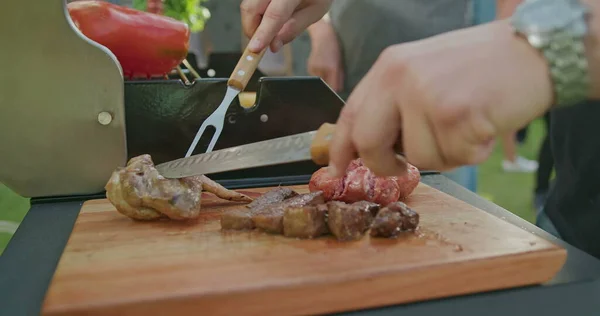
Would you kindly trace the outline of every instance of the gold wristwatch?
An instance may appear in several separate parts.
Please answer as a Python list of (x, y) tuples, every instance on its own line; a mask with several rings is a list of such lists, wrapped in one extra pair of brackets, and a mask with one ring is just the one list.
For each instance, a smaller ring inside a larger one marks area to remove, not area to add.
[(519, 5), (511, 18), (511, 22), (516, 32), (526, 37), (529, 43), (543, 54), (550, 69), (550, 74), (553, 84), (556, 107), (570, 106), (587, 99), (591, 86), (587, 59), (585, 53), (584, 39), (588, 32), (586, 17), (589, 13), (588, 9), (577, 0), (526, 0)]

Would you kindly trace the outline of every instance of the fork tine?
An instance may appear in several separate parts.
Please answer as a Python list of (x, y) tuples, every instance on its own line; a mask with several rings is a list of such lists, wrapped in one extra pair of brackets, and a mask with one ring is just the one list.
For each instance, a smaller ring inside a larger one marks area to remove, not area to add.
[(211, 142), (210, 142), (206, 151), (206, 153), (210, 153), (213, 149), (216, 144), (216, 142), (218, 139), (222, 131), (223, 127), (223, 126), (221, 123), (220, 126), (218, 126), (212, 125), (216, 128), (215, 132), (212, 137)]
[[(213, 124), (211, 123), (210, 122), (210, 117), (203, 122), (194, 139), (185, 156), (186, 158), (191, 156), (197, 145), (202, 135), (207, 127), (208, 126)], [(213, 138), (214, 140), (214, 135)]]

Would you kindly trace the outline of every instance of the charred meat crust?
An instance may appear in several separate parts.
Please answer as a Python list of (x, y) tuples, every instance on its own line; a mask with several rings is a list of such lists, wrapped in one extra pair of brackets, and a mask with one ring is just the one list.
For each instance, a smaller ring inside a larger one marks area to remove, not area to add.
[(374, 220), (371, 227), (370, 235), (374, 237), (396, 237), (399, 233), (416, 229), (419, 223), (419, 214), (412, 210), (404, 202), (397, 202), (390, 204), (379, 211)]
[(299, 195), (297, 192), (289, 188), (282, 187), (278, 187), (269, 191), (257, 198), (246, 206), (251, 209), (257, 209), (265, 207), (265, 206), (281, 202), (292, 197)]
[(262, 208), (254, 208), (252, 219), (253, 217), (254, 224), (257, 228), (270, 233), (283, 234), (283, 219), (285, 212), (288, 207), (301, 207), (305, 206), (323, 204), (324, 200), (322, 192), (319, 191), (310, 193), (297, 195), (278, 203), (267, 205)]
[(261, 210), (253, 213), (252, 220), (256, 228), (257, 228), (268, 233), (277, 234), (283, 234), (283, 216), (285, 211), (285, 207), (275, 207)]
[(361, 201), (351, 204), (356, 207), (363, 208), (368, 211), (374, 216), (376, 216), (379, 211), (381, 207), (381, 205), (379, 204), (367, 201)]
[(328, 209), (328, 214), (327, 221), (330, 232), (339, 240), (343, 241), (360, 239), (365, 233), (368, 230), (373, 219), (373, 215), (368, 207), (361, 205), (348, 204), (341, 202), (332, 201), (327, 203)]
[(328, 228), (326, 220), (327, 212), (327, 207), (322, 204), (315, 206), (291, 207), (287, 208), (283, 217), (283, 232), (285, 236), (299, 238), (315, 238), (328, 233)]
[(237, 209), (232, 211), (224, 212), (221, 216), (221, 228), (225, 230), (251, 230), (255, 228), (254, 223), (252, 219), (252, 215), (250, 211), (246, 209)]
[(283, 220), (287, 207), (302, 207), (312, 205), (324, 204), (324, 200), (322, 192), (314, 192), (306, 194), (300, 194), (288, 188), (277, 188), (268, 192), (256, 199), (256, 203), (247, 205), (246, 215), (239, 210), (224, 212), (221, 216), (221, 225), (222, 229), (237, 229), (234, 227), (245, 227), (242, 229), (251, 229), (246, 217), (250, 217), (252, 221), (252, 228), (257, 228), (263, 231), (276, 234), (284, 234), (284, 228)]

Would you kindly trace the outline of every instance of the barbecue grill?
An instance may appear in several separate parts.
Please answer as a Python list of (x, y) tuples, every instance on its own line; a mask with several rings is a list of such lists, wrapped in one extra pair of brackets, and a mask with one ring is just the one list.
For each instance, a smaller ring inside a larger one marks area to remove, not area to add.
[[(12, 1), (0, 11), (0, 38), (3, 42), (0, 57), (0, 180), (20, 195), (32, 197), (30, 210), (0, 260), (0, 315), (30, 315), (39, 313), (44, 295), (83, 201), (103, 196), (103, 188), (112, 171), (134, 156), (147, 152), (158, 163), (182, 157), (199, 127), (221, 101), (226, 89), (226, 78), (200, 78), (188, 85), (173, 76), (169, 79), (125, 81), (115, 55), (103, 47), (85, 38), (69, 20), (65, 0)], [(260, 73), (250, 85), (256, 92), (256, 103), (249, 108), (241, 107), (237, 99), (229, 108), (224, 129), (215, 149), (223, 148), (317, 129), (322, 122), (335, 122), (344, 102), (319, 77), (261, 77)], [(569, 260), (557, 277), (546, 285), (359, 312), (368, 315), (404, 312), (413, 315), (456, 312), (462, 315), (481, 315), (483, 311), (493, 315), (529, 315), (534, 307), (537, 314), (552, 315), (576, 311), (590, 315), (600, 310), (599, 292), (600, 262), (570, 245), (556, 241), (569, 251)], [(210, 177), (231, 188), (305, 183), (317, 166), (309, 162), (244, 171), (217, 174)], [(548, 239), (552, 236), (492, 203), (482, 199), (435, 172), (425, 172), (422, 181), (436, 188)], [(208, 144), (210, 134), (200, 140), (197, 152), (201, 152)], [(221, 65), (210, 65), (206, 68), (221, 69)]]

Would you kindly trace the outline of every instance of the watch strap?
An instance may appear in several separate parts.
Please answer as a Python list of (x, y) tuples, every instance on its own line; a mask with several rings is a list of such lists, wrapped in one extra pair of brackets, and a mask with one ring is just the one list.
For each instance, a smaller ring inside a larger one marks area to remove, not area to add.
[(555, 107), (560, 107), (572, 105), (581, 102), (587, 98), (591, 86), (588, 69), (588, 62), (585, 53), (585, 46), (583, 38), (576, 37), (566, 32), (558, 32), (554, 34), (550, 44), (543, 48), (542, 51), (549, 65), (550, 75), (553, 82), (555, 101)]

